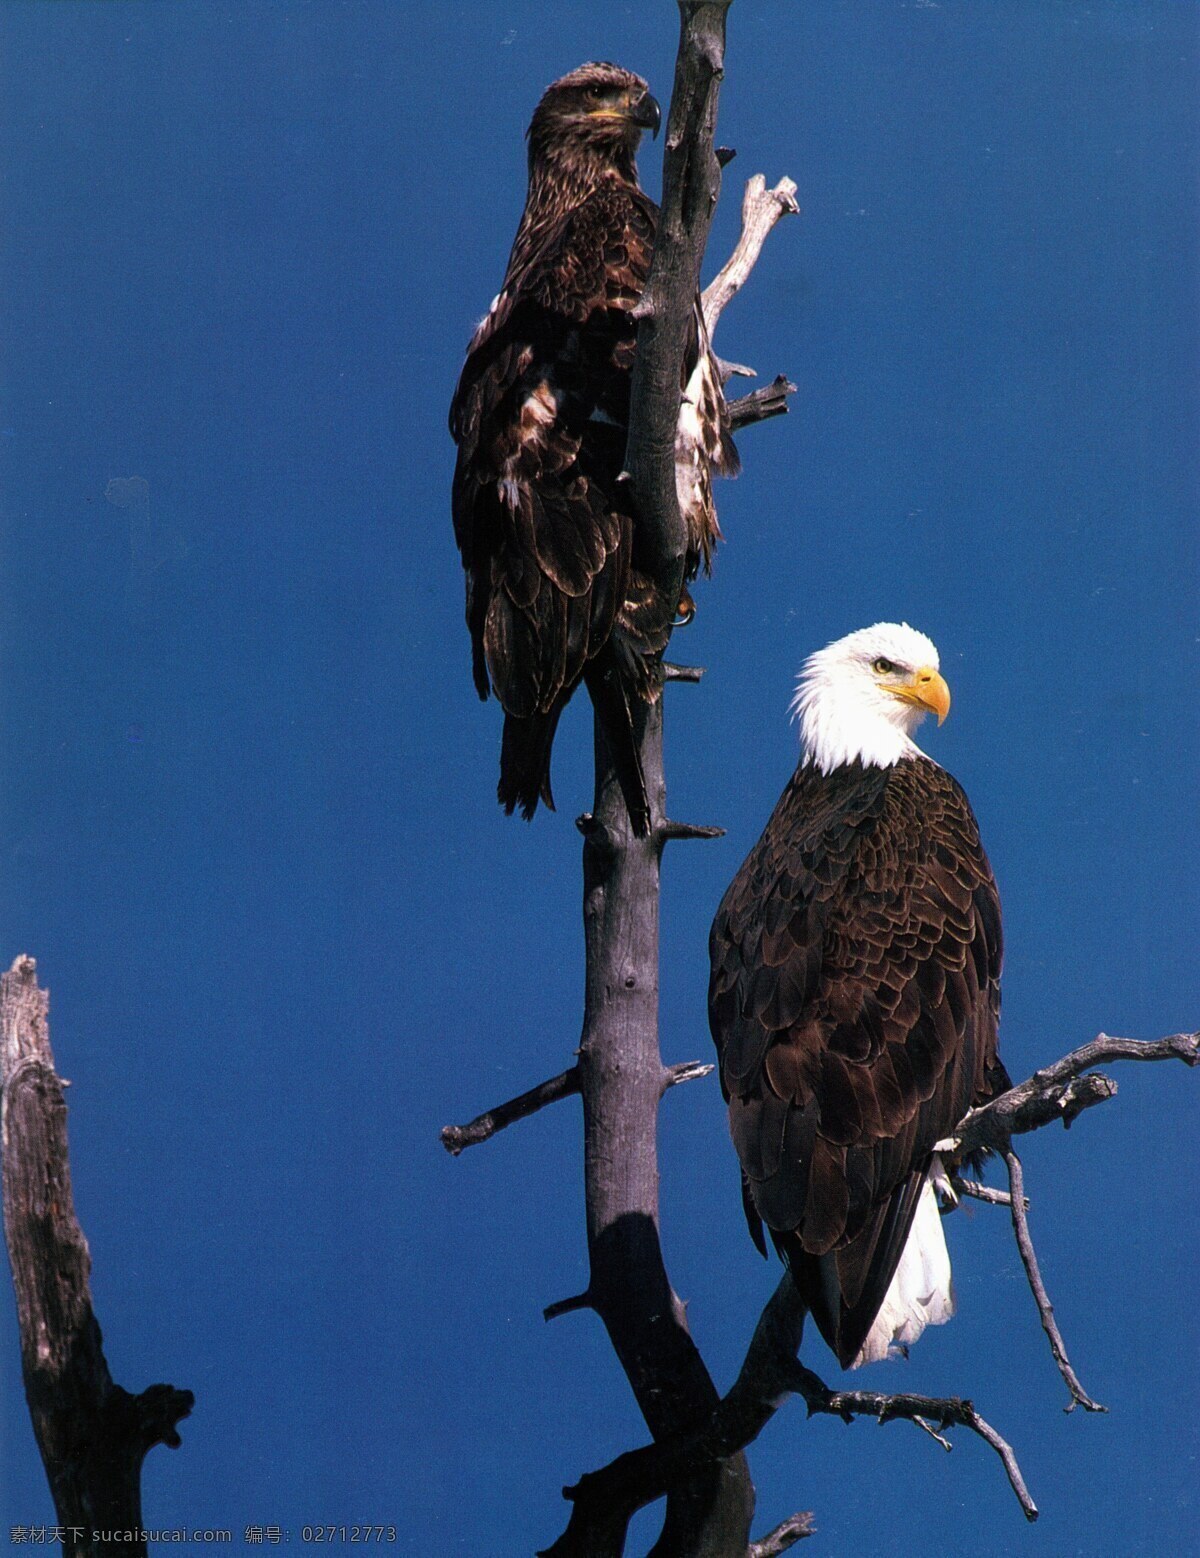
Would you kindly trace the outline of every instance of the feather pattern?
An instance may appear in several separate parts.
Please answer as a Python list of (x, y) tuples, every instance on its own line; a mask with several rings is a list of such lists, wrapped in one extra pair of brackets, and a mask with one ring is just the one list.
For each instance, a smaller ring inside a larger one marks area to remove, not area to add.
[[(752, 1234), (760, 1218), (789, 1265), (830, 1346), (845, 1366), (855, 1360), (889, 1291), (918, 1213), (934, 1146), (971, 1108), (1008, 1084), (997, 1057), (1001, 940), (999, 898), (968, 801), (953, 777), (921, 754), (884, 768), (853, 762), (826, 772), (802, 762), (721, 903), (711, 931), (709, 1011), (734, 1141), (741, 1161)], [(937, 1260), (930, 1254), (912, 1277), (913, 1292)], [(948, 1317), (949, 1301), (940, 1299), (929, 1308)]]

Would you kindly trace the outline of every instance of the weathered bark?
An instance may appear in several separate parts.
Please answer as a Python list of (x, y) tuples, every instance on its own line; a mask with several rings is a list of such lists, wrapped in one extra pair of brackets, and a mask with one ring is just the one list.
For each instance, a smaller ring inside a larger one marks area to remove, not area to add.
[[(657, 1110), (665, 1088), (711, 1069), (696, 1062), (664, 1069), (658, 1043), (658, 927), (660, 854), (668, 841), (717, 837), (722, 829), (672, 821), (665, 814), (661, 699), (635, 710), (636, 731), (653, 819), (648, 837), (634, 837), (603, 736), (597, 725), (594, 812), (579, 821), (584, 835), (585, 1015), (577, 1062), (574, 1068), (463, 1126), (444, 1129), (442, 1142), (454, 1153), (556, 1100), (579, 1093), (583, 1102), (585, 1191), (590, 1274), (587, 1291), (549, 1306), (546, 1318), (589, 1307), (600, 1315), (654, 1439), (675, 1442), (712, 1418), (720, 1398), (689, 1333), (684, 1310), (666, 1273), (659, 1240)], [(675, 493), (675, 445), (682, 367), (695, 318), (702, 260), (720, 187), (720, 167), (733, 153), (715, 151), (713, 141), (723, 63), (725, 18), (731, 0), (678, 0), (682, 27), (665, 148), (662, 208), (650, 276), (636, 311), (639, 322), (625, 466), (638, 519), (637, 559), (665, 597), (678, 599), (683, 577), (687, 536)], [(697, 1459), (664, 1487), (667, 1513), (651, 1558), (747, 1558), (755, 1492), (738, 1445), (724, 1455)], [(742, 241), (703, 301), (709, 333), (753, 267), (766, 237), (780, 217), (797, 209), (790, 179), (770, 191), (759, 175), (746, 188)], [(551, 1550), (559, 1558), (621, 1558), (629, 1514), (592, 1507), (586, 1529), (576, 1522)], [(783, 377), (732, 407), (738, 427), (785, 412), (791, 386)], [(804, 1521), (795, 1516), (766, 1537), (763, 1552), (781, 1552), (804, 1534)], [(664, 682), (699, 680), (699, 670), (663, 664)]]
[[(659, 1102), (670, 1077), (661, 1060), (658, 1039), (659, 870), (665, 831), (665, 789), (662, 760), (662, 700), (641, 711), (640, 749), (654, 824), (649, 838), (634, 837), (602, 733), (596, 724), (596, 793), (593, 814), (580, 820), (584, 836), (585, 1011), (578, 1065), (584, 1112), (584, 1174), (590, 1273), (587, 1301), (603, 1322), (654, 1438), (683, 1433), (712, 1414), (719, 1396), (688, 1330), (685, 1312), (668, 1279), (659, 1240), (657, 1117)], [(723, 1558), (746, 1553), (754, 1499), (745, 1459), (737, 1453), (725, 1461), (699, 1467), (672, 1489), (655, 1558), (692, 1554)], [(556, 1547), (555, 1553), (621, 1554), (624, 1528), (599, 1542), (600, 1532), (590, 1531), (586, 1548)]]
[(99, 1555), (145, 1555), (146, 1543), (136, 1539), (101, 1543), (98, 1532), (137, 1533), (142, 1527), (140, 1476), (144, 1456), (155, 1444), (180, 1445), (176, 1424), (192, 1410), (193, 1395), (160, 1383), (133, 1396), (112, 1381), (102, 1349), (102, 1335), (90, 1303), (90, 1253), (73, 1208), (63, 1083), (55, 1073), (47, 1023), (48, 993), (38, 986), (34, 959), (20, 956), (0, 979), (0, 1062), (4, 1221), (16, 1296), (25, 1388), (34, 1430), (68, 1551), (77, 1558)]
[(725, 21), (731, 0), (679, 0), (681, 32), (665, 142), (662, 201), (656, 244), (645, 292), (637, 305), (638, 349), (632, 376), (626, 469), (638, 515), (638, 556), (667, 599), (678, 599), (683, 577), (687, 538), (675, 488), (674, 451), (679, 408), (680, 374), (687, 347), (709, 228), (721, 188), (721, 169), (713, 147), (719, 94), (724, 71)]
[[(604, 737), (596, 725), (596, 789), (593, 813), (580, 821), (584, 832), (585, 1016), (577, 1070), (584, 1109), (584, 1173), (590, 1269), (589, 1290), (570, 1306), (590, 1305), (600, 1315), (655, 1439), (687, 1433), (715, 1411), (719, 1396), (688, 1330), (685, 1312), (668, 1279), (658, 1236), (657, 1105), (671, 1077), (662, 1064), (658, 1041), (658, 927), (660, 858), (667, 840), (719, 836), (720, 829), (669, 822), (665, 812), (661, 701), (638, 710), (640, 755), (652, 812), (652, 832), (642, 840), (632, 835)], [(693, 321), (708, 231), (720, 191), (721, 165), (714, 142), (729, 0), (679, 0), (681, 30), (664, 157), (663, 196), (656, 246), (645, 293), (638, 304), (638, 350), (632, 380), (626, 467), (638, 516), (638, 556), (663, 593), (674, 599), (682, 586), (686, 538), (675, 487), (675, 444), (681, 370)], [(668, 1491), (665, 1522), (652, 1558), (744, 1558), (755, 1496), (744, 1457), (736, 1450), (722, 1460), (698, 1465)], [(790, 180), (769, 193), (760, 177), (746, 191), (743, 241), (720, 276), (706, 313), (709, 331), (749, 272), (772, 225), (795, 204)], [(624, 1524), (608, 1532), (592, 1527), (582, 1548), (573, 1546), (568, 1532), (553, 1552), (618, 1556), (624, 1549)], [(778, 385), (773, 387), (775, 411), (787, 405)]]

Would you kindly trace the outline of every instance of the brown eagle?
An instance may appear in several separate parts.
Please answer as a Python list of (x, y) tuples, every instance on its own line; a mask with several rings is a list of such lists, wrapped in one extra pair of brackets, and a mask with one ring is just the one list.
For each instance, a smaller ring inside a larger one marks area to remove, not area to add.
[[(559, 716), (580, 681), (586, 682), (612, 753), (634, 829), (648, 831), (649, 807), (632, 731), (631, 700), (658, 696), (657, 664), (680, 600), (664, 600), (638, 566), (638, 522), (621, 483), (637, 328), (633, 312), (647, 281), (659, 212), (639, 185), (634, 156), (644, 128), (657, 132), (661, 110), (642, 79), (609, 63), (588, 63), (552, 84), (538, 104), (528, 131), (530, 185), (501, 290), (471, 340), (449, 416), (458, 451), (452, 498), (454, 528), (466, 576), (466, 616), (472, 639), (474, 678), (481, 699), (494, 692), (505, 712), (498, 795), (506, 810), (531, 817), (540, 799), (553, 808), (549, 756)], [(687, 578), (709, 562), (719, 531), (711, 493), (711, 472), (737, 469), (717, 369), (697, 305), (694, 335), (683, 372), (676, 452), (677, 488), (689, 535)]]
[(724, 896), (712, 927), (709, 1008), (752, 1236), (765, 1255), (764, 1222), (821, 1331), (844, 1367), (880, 1359), (954, 1313), (950, 1268), (934, 1187), (950, 1189), (937, 1147), (970, 1109), (1010, 1086), (997, 1054), (1002, 935), (998, 894), (968, 800), (956, 781), (917, 747), (910, 735), (927, 711), (945, 718), (950, 698), (932, 641), (906, 625), (881, 624), (849, 635), (809, 658), (793, 704), (802, 725), (803, 756), (761, 837)]

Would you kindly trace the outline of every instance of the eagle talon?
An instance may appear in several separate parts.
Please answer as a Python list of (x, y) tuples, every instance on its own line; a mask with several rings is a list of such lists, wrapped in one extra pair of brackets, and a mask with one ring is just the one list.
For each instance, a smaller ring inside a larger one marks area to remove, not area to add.
[(672, 624), (673, 628), (690, 625), (696, 614), (696, 606), (688, 590), (684, 588), (681, 593), (677, 609), (677, 614)]

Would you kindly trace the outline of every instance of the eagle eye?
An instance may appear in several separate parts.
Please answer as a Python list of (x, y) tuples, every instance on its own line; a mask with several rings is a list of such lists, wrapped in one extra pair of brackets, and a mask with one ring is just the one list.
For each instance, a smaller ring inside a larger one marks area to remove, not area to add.
[(893, 662), (886, 658), (881, 656), (876, 658), (873, 662), (873, 670), (879, 674), (890, 674), (896, 671), (897, 668)]
[(603, 95), (604, 88), (598, 84), (591, 84), (586, 89), (586, 95), (593, 100), (599, 100)]

